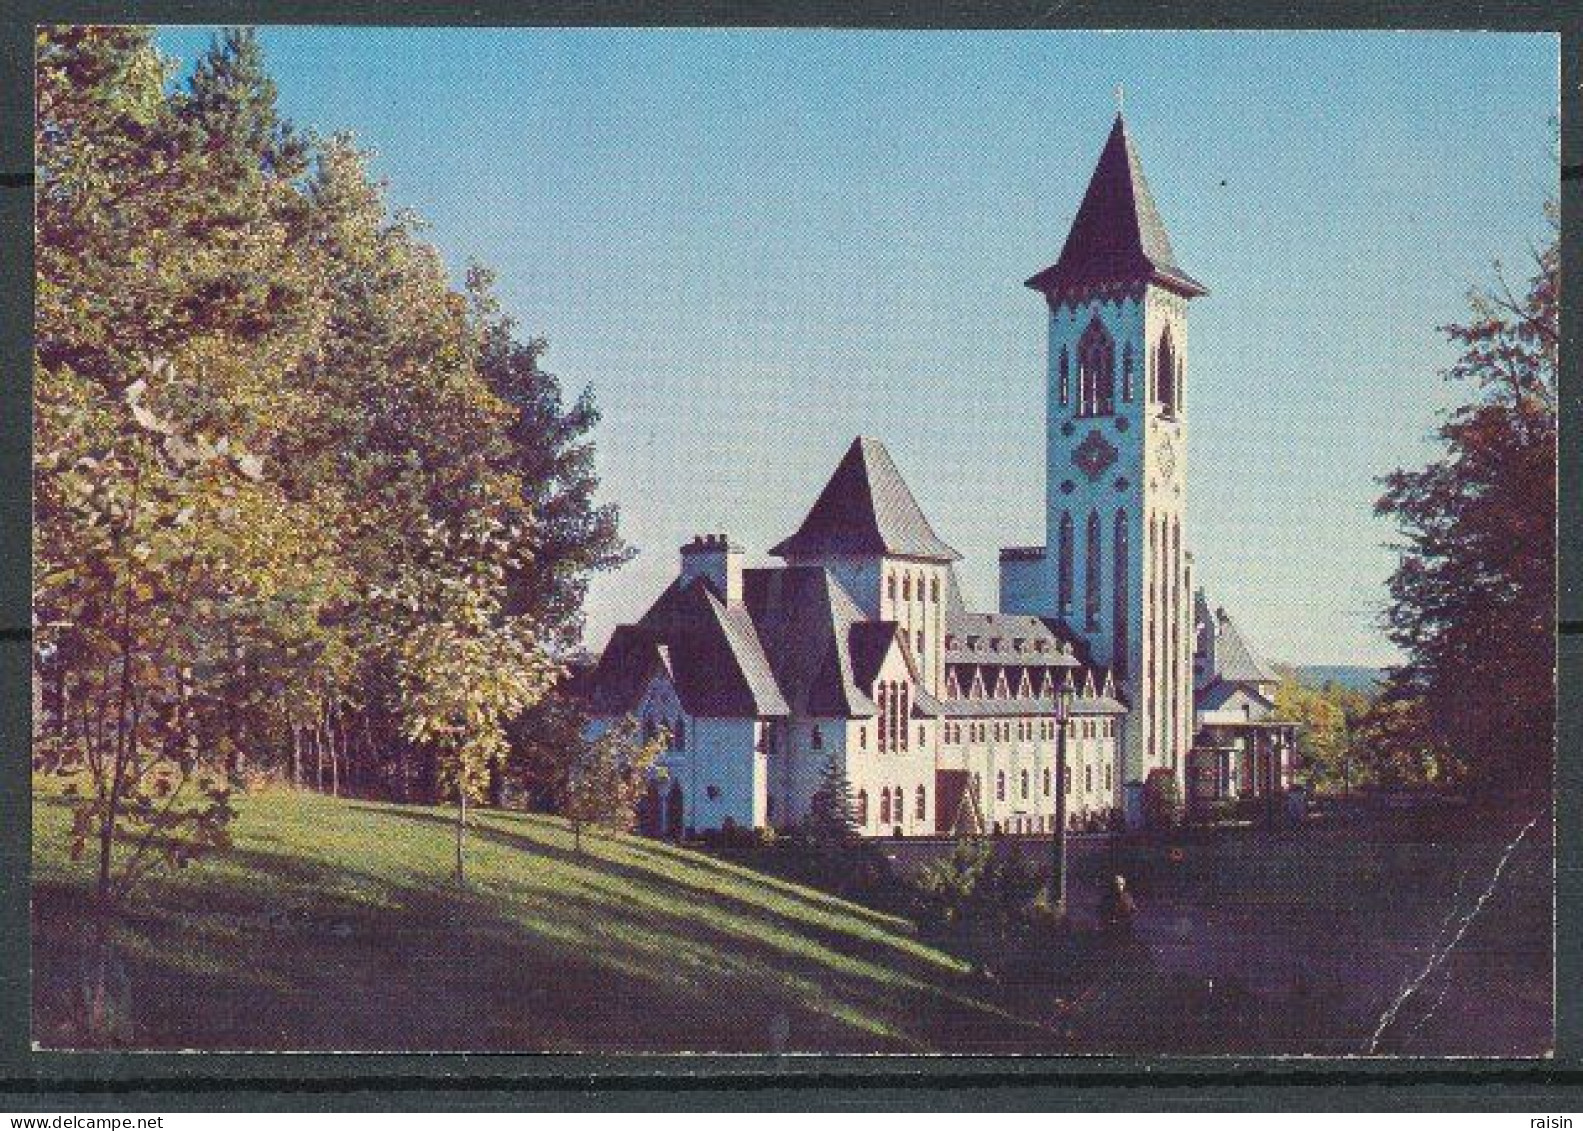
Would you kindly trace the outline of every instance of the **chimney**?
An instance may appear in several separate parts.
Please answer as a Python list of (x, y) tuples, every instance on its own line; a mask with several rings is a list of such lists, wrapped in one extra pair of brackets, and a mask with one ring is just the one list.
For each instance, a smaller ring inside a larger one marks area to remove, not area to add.
[(739, 604), (743, 598), (743, 552), (740, 546), (732, 544), (725, 534), (696, 535), (680, 549), (681, 561), (680, 578), (684, 584), (696, 577), (703, 577), (719, 598), (728, 605)]

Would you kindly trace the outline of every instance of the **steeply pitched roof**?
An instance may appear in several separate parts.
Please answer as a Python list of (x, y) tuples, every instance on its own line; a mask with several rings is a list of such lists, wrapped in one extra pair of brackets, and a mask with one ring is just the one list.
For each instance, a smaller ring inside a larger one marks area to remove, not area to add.
[(781, 557), (817, 557), (829, 554), (885, 554), (943, 562), (959, 560), (961, 555), (936, 536), (882, 442), (861, 436), (853, 442), (796, 533), (771, 549), (771, 553)]
[(1194, 673), (1200, 690), (1218, 681), (1233, 684), (1266, 684), (1279, 682), (1279, 676), (1267, 666), (1243, 636), (1230, 616), (1222, 608), (1212, 611), (1201, 590), (1195, 600), (1195, 616), (1201, 651), (1208, 651), (1211, 661)]
[(1079, 661), (1071, 652), (1063, 649), (1061, 640), (1042, 618), (1029, 615), (992, 612), (975, 612), (951, 609), (947, 611), (945, 622), (947, 642), (945, 658), (948, 663), (967, 663), (1022, 666), (1079, 667)]
[(1154, 203), (1122, 115), (1117, 115), (1057, 263), (1027, 280), (1027, 286), (1048, 294), (1094, 284), (1148, 280), (1192, 298), (1208, 291), (1178, 266), (1171, 243)]
[(832, 717), (848, 717), (872, 714), (874, 706), (860, 688), (868, 684), (854, 680), (850, 641), (853, 628), (862, 622), (862, 612), (825, 568), (817, 566), (790, 567), (746, 570), (743, 575), (744, 609), (761, 636), (778, 686), (796, 713)]
[(700, 577), (685, 583), (674, 581), (636, 625), (620, 626), (613, 634), (589, 683), (592, 708), (596, 714), (619, 714), (634, 709), (649, 678), (662, 671), (672, 679), (686, 712), (703, 717), (770, 717), (788, 714), (788, 707), (778, 687), (752, 620), (741, 606), (727, 608)]

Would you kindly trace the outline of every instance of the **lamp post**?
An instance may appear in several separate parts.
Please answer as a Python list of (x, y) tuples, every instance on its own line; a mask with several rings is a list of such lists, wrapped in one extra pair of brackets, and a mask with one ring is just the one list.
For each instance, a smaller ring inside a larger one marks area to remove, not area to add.
[(1075, 692), (1069, 670), (1063, 677), (1056, 694), (1056, 715), (1055, 828), (1052, 840), (1052, 862), (1051, 903), (1058, 922), (1064, 920), (1067, 907), (1067, 730)]

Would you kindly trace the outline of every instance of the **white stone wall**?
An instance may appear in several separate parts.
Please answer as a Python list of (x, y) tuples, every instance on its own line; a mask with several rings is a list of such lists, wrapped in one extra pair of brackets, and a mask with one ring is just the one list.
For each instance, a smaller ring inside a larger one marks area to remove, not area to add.
[[(941, 766), (965, 769), (976, 784), (987, 832), (1046, 833), (1054, 829), (1057, 740), (1043, 725), (1047, 720), (1034, 717), (1027, 719), (950, 719), (953, 732), (960, 728), (961, 740), (942, 745)], [(1113, 718), (1085, 717), (1068, 721), (1067, 757), (1072, 773), (1067, 801), (1068, 814), (1084, 817), (1101, 814), (1121, 805), (1122, 758)], [(1027, 774), (1027, 796), (1023, 794), (1023, 774)], [(1033, 728), (1023, 731), (1018, 724)]]
[[(940, 727), (936, 720), (908, 719), (907, 749), (879, 750), (877, 721), (870, 718), (849, 721), (846, 769), (854, 798), (866, 810), (862, 827), (867, 836), (891, 836), (898, 828), (903, 835), (932, 835), (935, 830), (935, 777)], [(907, 682), (910, 676), (899, 648), (893, 646), (880, 668), (877, 682)], [(886, 790), (903, 797), (900, 815), (893, 810), (889, 822), (880, 822), (881, 797)], [(921, 788), (924, 800), (923, 814), (918, 814), (917, 799)]]

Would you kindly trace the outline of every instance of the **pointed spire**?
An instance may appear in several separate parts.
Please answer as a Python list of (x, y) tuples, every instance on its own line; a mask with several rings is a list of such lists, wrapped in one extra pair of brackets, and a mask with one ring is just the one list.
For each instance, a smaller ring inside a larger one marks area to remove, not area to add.
[(961, 555), (936, 536), (883, 444), (866, 436), (855, 439), (796, 533), (769, 551), (779, 557), (819, 557), (832, 554), (893, 555), (943, 562), (959, 560)]
[(1170, 241), (1153, 200), (1120, 109), (1104, 147), (1057, 263), (1029, 279), (1026, 285), (1048, 295), (1094, 284), (1142, 281), (1154, 282), (1189, 298), (1208, 293), (1205, 288), (1177, 265)]

